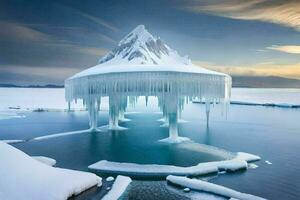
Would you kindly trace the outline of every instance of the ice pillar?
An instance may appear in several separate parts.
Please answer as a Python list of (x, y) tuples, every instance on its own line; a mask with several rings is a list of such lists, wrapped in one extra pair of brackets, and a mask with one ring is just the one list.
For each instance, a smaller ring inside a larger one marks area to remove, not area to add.
[(118, 123), (120, 115), (120, 111), (125, 109), (122, 108), (122, 98), (120, 96), (116, 95), (110, 95), (109, 98), (109, 129), (112, 130), (122, 130), (127, 128), (120, 127)]
[(87, 103), (87, 107), (89, 116), (89, 121), (90, 129), (93, 131), (97, 130), (98, 118), (98, 106), (100, 106), (100, 101), (96, 101), (95, 99), (89, 99)]
[(177, 108), (175, 111), (168, 114), (169, 118), (168, 116), (169, 126), (169, 138), (172, 140), (176, 140), (178, 137), (178, 115)]
[(178, 97), (177, 95), (173, 95), (169, 94), (171, 95), (165, 95), (167, 96), (163, 97), (163, 110), (166, 121), (165, 124), (166, 122), (169, 126), (169, 136), (168, 140), (172, 142), (173, 141), (177, 141), (178, 139), (178, 105), (179, 107), (178, 101)]

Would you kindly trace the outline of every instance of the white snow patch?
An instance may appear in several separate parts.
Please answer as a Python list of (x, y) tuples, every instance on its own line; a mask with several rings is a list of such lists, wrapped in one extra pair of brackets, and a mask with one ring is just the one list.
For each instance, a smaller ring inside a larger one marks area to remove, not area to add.
[(191, 179), (186, 177), (182, 177), (170, 175), (165, 179), (170, 182), (174, 184), (179, 185), (183, 187), (187, 187), (192, 189), (197, 190), (208, 192), (216, 194), (230, 198), (232, 197), (241, 200), (263, 200), (264, 198), (259, 197), (252, 195), (239, 192), (223, 186), (218, 185), (204, 181), (195, 179)]
[(267, 160), (264, 162), (269, 165), (270, 165), (272, 164), (273, 163)]
[(174, 143), (180, 143), (188, 141), (190, 141), (190, 138), (184, 137), (179, 137), (173, 138), (169, 137), (164, 139), (159, 140), (159, 142), (169, 143), (173, 144)]
[(121, 131), (128, 130), (128, 128), (120, 126), (109, 127), (109, 125), (105, 125), (98, 127), (99, 131), (105, 131), (103, 132), (110, 131)]
[(102, 199), (103, 200), (116, 200), (120, 198), (125, 191), (128, 186), (131, 182), (132, 181), (129, 177), (118, 175), (111, 189)]
[(257, 165), (253, 163), (248, 163), (248, 168), (250, 169), (254, 169), (258, 168), (258, 165)]
[(164, 176), (171, 175), (192, 176), (196, 176), (208, 174), (213, 173), (217, 173), (220, 171), (236, 171), (242, 169), (247, 169), (248, 165), (247, 162), (258, 161), (260, 157), (251, 154), (240, 152), (238, 152), (234, 158), (230, 160), (218, 161), (213, 162), (199, 163), (198, 165), (189, 167), (183, 167), (168, 165), (147, 164), (125, 163), (113, 162), (102, 160), (87, 167), (92, 170), (111, 173), (116, 173), (116, 172), (124, 174), (134, 175), (151, 176)]
[(106, 180), (107, 181), (114, 181), (114, 177), (110, 176), (111, 177), (107, 177)]
[(0, 175), (1, 179), (0, 184), (0, 199), (12, 200), (17, 199), (38, 199), (42, 198), (44, 200), (64, 200), (73, 195), (77, 195), (90, 188), (97, 185), (101, 185), (101, 178), (92, 173), (78, 171), (66, 169), (51, 167), (36, 160), (19, 150), (5, 143), (0, 142)]
[(54, 166), (56, 164), (56, 160), (48, 157), (42, 156), (30, 156), (36, 160), (49, 166)]

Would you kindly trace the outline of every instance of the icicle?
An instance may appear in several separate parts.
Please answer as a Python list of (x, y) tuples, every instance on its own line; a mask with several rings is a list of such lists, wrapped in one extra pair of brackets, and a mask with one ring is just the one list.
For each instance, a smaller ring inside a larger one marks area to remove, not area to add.
[[(145, 96), (146, 105), (148, 105), (148, 96), (158, 96), (158, 105), (163, 114), (166, 123), (173, 120), (169, 113), (174, 113), (174, 109), (176, 110), (177, 120), (181, 118), (181, 114), (184, 105), (193, 100), (197, 99), (202, 102), (206, 101), (207, 126), (209, 122), (210, 103), (216, 104), (223, 103), (225, 113), (227, 114), (231, 88), (231, 77), (217, 74), (186, 73), (168, 72), (164, 71), (154, 72), (127, 72), (99, 74), (94, 74), (91, 76), (86, 76), (71, 78), (65, 81), (65, 97), (68, 102), (77, 101), (77, 99), (82, 99), (84, 104), (89, 111), (89, 116), (91, 116), (91, 126), (95, 126), (94, 119), (94, 108), (99, 112), (101, 97), (105, 97), (109, 96), (110, 102), (110, 127), (118, 127), (118, 120), (124, 119), (124, 113), (128, 104), (135, 106), (139, 96)], [(91, 100), (96, 102), (91, 106)]]

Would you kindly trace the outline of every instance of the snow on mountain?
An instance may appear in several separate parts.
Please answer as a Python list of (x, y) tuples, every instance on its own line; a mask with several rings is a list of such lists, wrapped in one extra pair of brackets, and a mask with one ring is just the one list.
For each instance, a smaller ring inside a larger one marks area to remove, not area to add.
[(131, 32), (121, 40), (116, 48), (109, 52), (109, 53), (99, 60), (98, 64), (116, 64), (148, 64), (152, 65), (173, 64), (189, 65), (192, 62), (186, 57), (182, 57), (174, 50), (169, 47), (159, 38), (157, 38), (152, 35), (145, 29), (144, 25), (139, 25)]

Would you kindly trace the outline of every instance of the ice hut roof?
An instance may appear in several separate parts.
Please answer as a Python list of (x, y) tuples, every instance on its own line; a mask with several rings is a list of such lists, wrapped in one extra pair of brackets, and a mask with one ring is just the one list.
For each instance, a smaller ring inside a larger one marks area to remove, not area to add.
[(148, 32), (143, 25), (139, 25), (119, 42), (117, 47), (115, 48), (99, 60), (98, 65), (87, 69), (74, 75), (71, 79), (87, 76), (101, 74), (113, 73), (128, 72), (157, 72), (161, 71), (168, 72), (197, 73), (219, 75), (225, 76), (226, 75), (193, 65), (187, 56), (182, 57), (174, 50), (168, 46), (159, 38), (155, 37)]

